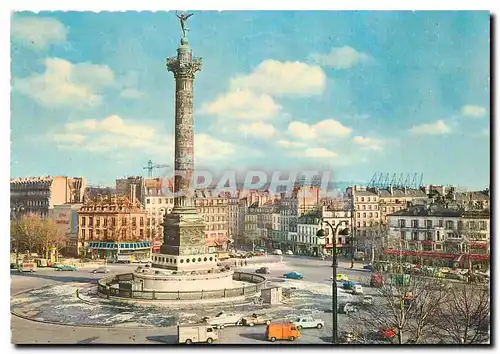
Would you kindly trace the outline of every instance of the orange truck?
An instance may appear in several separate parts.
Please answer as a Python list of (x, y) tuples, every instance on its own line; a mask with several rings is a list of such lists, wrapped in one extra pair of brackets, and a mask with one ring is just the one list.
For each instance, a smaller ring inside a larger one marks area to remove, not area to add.
[(283, 321), (279, 322), (273, 322), (267, 325), (266, 332), (266, 338), (272, 342), (274, 342), (277, 340), (286, 340), (293, 341), (296, 339), (300, 338), (300, 333), (295, 324), (291, 322), (287, 321)]

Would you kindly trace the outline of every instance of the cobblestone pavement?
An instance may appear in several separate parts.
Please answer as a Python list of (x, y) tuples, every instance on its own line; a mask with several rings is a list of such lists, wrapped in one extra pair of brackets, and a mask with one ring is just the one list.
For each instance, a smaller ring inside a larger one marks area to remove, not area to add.
[[(113, 326), (106, 328), (59, 326), (30, 321), (16, 317), (12, 318), (12, 343), (143, 343), (158, 344), (175, 342), (175, 323), (195, 322), (204, 316), (213, 315), (222, 310), (248, 314), (255, 312), (266, 313), (275, 318), (285, 318), (311, 314), (325, 320), (325, 328), (321, 329), (304, 330), (303, 337), (296, 343), (328, 343), (331, 339), (332, 315), (324, 311), (331, 309), (331, 268), (328, 262), (322, 262), (317, 260), (285, 257), (284, 263), (270, 263), (271, 273), (269, 277), (270, 283), (294, 289), (295, 296), (279, 306), (266, 306), (249, 303), (234, 304), (232, 308), (222, 304), (207, 305), (202, 309), (195, 307), (171, 308), (158, 304), (138, 304), (122, 302), (111, 306), (106, 303), (85, 303), (76, 297), (76, 290), (93, 287), (96, 281), (102, 274), (89, 274), (88, 270), (73, 272), (57, 272), (47, 270), (32, 274), (12, 275), (12, 293), (39, 286), (46, 286), (12, 297), (11, 302), (11, 311), (36, 320), (77, 325), (88, 325)], [(268, 343), (263, 339), (265, 327), (256, 326), (247, 328), (239, 327), (222, 329), (220, 343)], [(291, 270), (299, 271), (305, 275), (305, 280), (285, 280), (278, 277)], [(351, 279), (361, 280), (368, 275), (361, 271), (344, 270)], [(131, 267), (125, 268), (111, 268), (116, 272), (131, 271)], [(339, 314), (339, 326), (346, 321), (345, 316)], [(248, 265), (244, 270), (255, 271), (255, 265)], [(343, 272), (343, 265), (340, 263), (339, 272)]]

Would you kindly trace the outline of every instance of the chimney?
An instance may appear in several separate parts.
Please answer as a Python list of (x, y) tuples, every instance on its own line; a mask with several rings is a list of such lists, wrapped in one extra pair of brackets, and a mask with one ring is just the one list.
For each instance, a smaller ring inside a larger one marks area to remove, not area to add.
[(132, 203), (134, 203), (136, 198), (136, 186), (135, 184), (131, 184), (130, 187), (130, 198)]
[(394, 186), (390, 185), (389, 190), (391, 197), (393, 194), (393, 187)]

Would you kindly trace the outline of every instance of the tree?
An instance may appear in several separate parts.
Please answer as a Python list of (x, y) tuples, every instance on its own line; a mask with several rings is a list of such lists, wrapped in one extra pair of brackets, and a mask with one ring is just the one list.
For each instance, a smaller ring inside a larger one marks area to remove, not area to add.
[(382, 252), (383, 252), (384, 246), (387, 242), (387, 238), (389, 230), (388, 225), (384, 224), (380, 222), (375, 222), (374, 224), (366, 228), (367, 234), (369, 235), (371, 248), (371, 255), (370, 255), (372, 265), (375, 261), (376, 257), (376, 251), (380, 252), (379, 253), (379, 257)]
[(57, 255), (66, 245), (66, 236), (58, 228), (54, 221), (50, 219), (45, 218), (40, 220), (38, 231), (38, 236), (37, 245), (42, 253), (45, 257), (45, 259), (49, 259), (49, 255), (51, 250), (55, 250)]
[(440, 329), (447, 334), (453, 343), (462, 344), (478, 344), (483, 343), (489, 340), (490, 318), (490, 301), (488, 289), (482, 289), (475, 285), (467, 284), (461, 284), (454, 284), (447, 296), (447, 300), (438, 310)]
[(367, 306), (365, 310), (357, 313), (353, 316), (359, 325), (357, 331), (360, 332), (357, 337), (373, 341), (373, 337), (369, 334), (378, 332), (382, 327), (390, 327), (396, 330), (396, 339), (398, 344), (436, 343), (438, 338), (437, 327), (439, 320), (437, 313), (439, 308), (445, 300), (446, 290), (440, 281), (426, 278), (406, 278), (401, 274), (394, 274), (388, 278), (383, 286), (377, 289), (376, 302), (372, 305)]
[(41, 218), (37, 215), (33, 213), (29, 213), (23, 215), (20, 219), (12, 221), (11, 228), (11, 239), (15, 241), (15, 246), (19, 245), (19, 250), (26, 251), (30, 254), (34, 251), (39, 243), (39, 231), (41, 227)]

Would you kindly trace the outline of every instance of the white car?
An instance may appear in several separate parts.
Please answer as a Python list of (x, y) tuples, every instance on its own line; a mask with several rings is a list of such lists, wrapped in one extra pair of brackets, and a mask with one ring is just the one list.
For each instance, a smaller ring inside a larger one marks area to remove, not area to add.
[(287, 250), (289, 251), (286, 251), (286, 255), (293, 255), (293, 252), (291, 250)]
[(363, 294), (363, 289), (361, 285), (359, 284), (355, 284), (352, 289), (352, 293), (357, 295), (359, 294)]
[(215, 316), (216, 317), (209, 318), (205, 318), (205, 322), (210, 325), (215, 326), (219, 328), (222, 328), (227, 325), (240, 325), (244, 316), (242, 315), (244, 314), (232, 313), (220, 312), (220, 313)]
[(324, 325), (324, 321), (320, 319), (315, 319), (311, 317), (301, 317), (292, 321), (292, 323), (296, 325), (296, 326), (299, 330), (303, 328), (316, 328), (320, 329), (325, 326)]
[(273, 250), (272, 254), (275, 255), (282, 255), (282, 251), (280, 249), (276, 249), (274, 250)]

